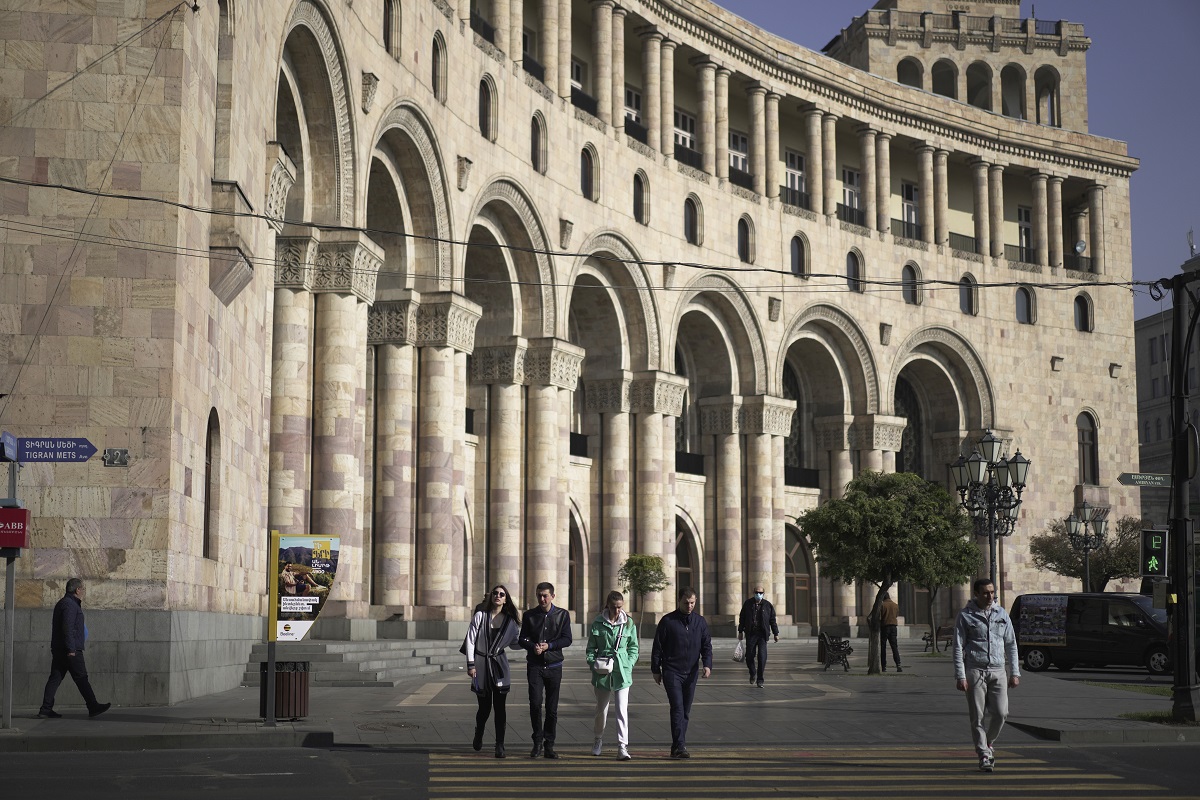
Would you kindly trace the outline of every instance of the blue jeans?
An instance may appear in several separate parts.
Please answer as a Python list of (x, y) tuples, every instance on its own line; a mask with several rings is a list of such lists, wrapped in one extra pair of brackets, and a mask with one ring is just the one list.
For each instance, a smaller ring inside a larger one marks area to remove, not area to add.
[(686, 744), (686, 737), (691, 708), (699, 673), (699, 666), (694, 666), (689, 674), (683, 674), (667, 669), (662, 670), (663, 685), (669, 701), (671, 722), (672, 752), (684, 748)]
[[(555, 742), (560, 691), (562, 676), (562, 666), (544, 667), (530, 663), (527, 668), (530, 714), (532, 729), (532, 741), (552, 746)], [(545, 713), (544, 726), (542, 717), (543, 697), (543, 689), (545, 698)]]
[(762, 683), (767, 659), (767, 649), (768, 639), (766, 635), (748, 634), (746, 638), (746, 662), (752, 679), (756, 679), (757, 683)]

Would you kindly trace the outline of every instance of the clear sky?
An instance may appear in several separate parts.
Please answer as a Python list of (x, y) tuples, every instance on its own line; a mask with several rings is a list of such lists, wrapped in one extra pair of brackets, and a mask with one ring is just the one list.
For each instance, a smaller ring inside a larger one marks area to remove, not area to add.
[[(1022, 0), (1022, 16), (1051, 20), (1065, 19), (1083, 24), (1093, 44), (1087, 55), (1089, 95), (1089, 133), (1128, 142), (1129, 153), (1142, 161), (1131, 180), (1134, 279), (1149, 281), (1175, 274), (1189, 255), (1186, 236), (1189, 229), (1200, 226), (1200, 128), (1200, 0)], [(769, 31), (817, 52), (854, 18), (872, 6), (875, 0), (715, 0), (717, 4)], [(1142, 288), (1135, 298), (1135, 318), (1141, 318), (1161, 309)], [(1169, 295), (1161, 307), (1170, 307)]]

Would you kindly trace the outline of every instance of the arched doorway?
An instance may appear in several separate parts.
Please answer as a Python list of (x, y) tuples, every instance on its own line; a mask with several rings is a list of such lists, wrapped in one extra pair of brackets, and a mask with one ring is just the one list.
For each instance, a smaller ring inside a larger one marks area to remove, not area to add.
[(695, 546), (695, 541), (691, 531), (683, 520), (677, 516), (676, 520), (675, 567), (672, 589), (668, 590), (671, 596), (676, 596), (683, 587), (690, 587), (702, 597), (699, 584), (700, 577), (699, 568), (699, 559)]
[(784, 611), (798, 625), (810, 625), (813, 621), (812, 589), (814, 582), (812, 559), (808, 546), (795, 527), (788, 525), (786, 529), (785, 544), (785, 556), (786, 562)]
[(576, 620), (585, 620), (588, 609), (586, 605), (582, 576), (584, 572), (584, 551), (581, 533), (575, 513), (571, 513), (569, 527), (569, 553), (567, 573), (567, 584), (565, 593), (566, 607), (574, 611)]

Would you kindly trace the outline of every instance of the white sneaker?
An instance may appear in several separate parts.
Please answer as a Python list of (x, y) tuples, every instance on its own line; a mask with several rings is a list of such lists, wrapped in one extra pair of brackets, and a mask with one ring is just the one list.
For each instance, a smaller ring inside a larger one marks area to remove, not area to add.
[(602, 738), (596, 738), (594, 741), (593, 747), (591, 752), (593, 756), (599, 756), (602, 754), (603, 746), (603, 742)]
[(629, 753), (625, 745), (619, 745), (618, 756), (618, 760), (626, 761), (632, 760), (632, 756)]

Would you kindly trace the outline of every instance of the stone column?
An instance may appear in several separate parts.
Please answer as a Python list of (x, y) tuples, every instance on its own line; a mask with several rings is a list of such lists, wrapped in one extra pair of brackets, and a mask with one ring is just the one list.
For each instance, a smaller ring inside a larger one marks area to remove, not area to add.
[(716, 95), (715, 78), (716, 64), (706, 57), (702, 56), (692, 60), (699, 74), (699, 117), (697, 124), (700, 151), (702, 156), (704, 171), (711, 175), (716, 175)]
[(595, 75), (594, 82), (597, 104), (597, 115), (602, 122), (611, 123), (613, 119), (613, 37), (613, 0), (592, 0), (592, 44)]
[(806, 182), (810, 197), (811, 210), (818, 213), (822, 213), (824, 208), (823, 153), (821, 122), (823, 113), (820, 109), (814, 107), (803, 112), (806, 131), (807, 158), (806, 169), (808, 173)]
[(889, 473), (896, 472), (895, 455), (901, 446), (901, 438), (907, 423), (906, 418), (874, 414), (858, 418), (855, 422), (857, 444), (862, 454), (862, 469)]
[(948, 151), (937, 149), (934, 154), (934, 243), (943, 246), (948, 244), (949, 238), (949, 221), (948, 198), (949, 194), (948, 173)]
[(417, 496), (417, 573), (413, 594), (420, 611), (414, 611), (416, 618), (442, 620), (463, 618), (469, 611), (461, 606), (461, 592), (455, 592), (455, 576), (462, 567), (453, 563), (456, 529), (454, 499), (454, 441), (461, 433), (454, 429), (455, 409), (464, 403), (465, 387), (456, 386), (455, 353), (472, 351), (475, 328), (481, 314), (481, 307), (461, 295), (448, 292), (424, 294), (417, 315), (417, 343), (420, 347), (418, 398), (419, 405), (416, 460)]
[[(1090, 247), (1090, 243), (1087, 242), (1088, 234), (1088, 210), (1085, 204), (1074, 207), (1071, 211), (1071, 221), (1072, 237), (1070, 241), (1073, 250), (1076, 243), (1082, 241)], [(1090, 254), (1085, 249), (1085, 255)]]
[(919, 198), (918, 217), (921, 227), (920, 239), (927, 243), (932, 243), (934, 236), (934, 222), (935, 218), (934, 209), (934, 148), (927, 144), (917, 145), (918, 167), (918, 188)]
[(520, 52), (512, 47), (512, 35), (516, 33), (516, 41), (518, 49), (521, 41), (520, 31), (513, 31), (511, 27), (511, 8), (509, 3), (504, 0), (498, 0), (492, 4), (492, 22), (495, 32), (495, 44), (501, 52), (511, 57), (517, 55), (516, 60), (520, 60)]
[(700, 398), (701, 433), (715, 438), (714, 500), (716, 515), (711, 526), (715, 532), (716, 557), (714, 567), (716, 578), (716, 614), (737, 616), (743, 603), (742, 504), (740, 414), (741, 398), (736, 396)]
[(731, 71), (724, 67), (718, 67), (716, 71), (715, 84), (715, 157), (716, 177), (720, 179), (728, 179), (729, 173), (729, 109), (728, 88)]
[(1036, 172), (1031, 177), (1033, 196), (1032, 222), (1033, 226), (1033, 241), (1036, 254), (1036, 263), (1044, 266), (1049, 264), (1048, 217), (1047, 173)]
[(648, 132), (648, 145), (661, 153), (661, 50), (662, 34), (653, 29), (643, 31), (643, 72), (645, 84), (643, 102), (644, 122)]
[(840, 194), (837, 190), (839, 179), (837, 164), (836, 124), (838, 119), (837, 114), (825, 113), (822, 118), (822, 167), (824, 183), (824, 212), (828, 217), (836, 214), (836, 208)]
[(974, 232), (977, 254), (986, 255), (990, 252), (990, 219), (988, 181), (988, 162), (979, 159), (971, 161), (973, 173), (974, 201)]
[(869, 228), (877, 224), (877, 203), (878, 199), (877, 186), (876, 141), (878, 131), (865, 125), (859, 131), (862, 164), (861, 171), (861, 177), (864, 217), (865, 226)]
[(674, 129), (673, 113), (675, 104), (674, 93), (674, 53), (678, 43), (664, 38), (660, 47), (661, 64), (660, 71), (661, 93), (661, 143), (663, 156), (673, 157), (674, 151), (673, 133)]
[(619, 7), (614, 7), (612, 11), (612, 60), (611, 101), (612, 105), (611, 120), (613, 127), (619, 131), (623, 131), (625, 119), (625, 20), (627, 13), (626, 9)]
[[(777, 561), (783, 563), (782, 537), (777, 536), (777, 515), (782, 522), (783, 494), (776, 494), (776, 486), (783, 482), (776, 479), (776, 471), (782, 475), (783, 460), (775, 461), (776, 449), (774, 439), (786, 437), (796, 405), (795, 401), (761, 395), (743, 399), (742, 413), (747, 445), (747, 550), (749, 561), (747, 576), (749, 582), (760, 581), (769, 595), (777, 598), (783, 591), (782, 585), (774, 585)], [(776, 548), (777, 538), (780, 546)]]
[(572, 39), (572, 0), (559, 0), (558, 13), (558, 57), (557, 61), (558, 73), (558, 91), (561, 96), (569, 100), (571, 93), (570, 73), (571, 69)]
[(312, 282), (316, 298), (313, 361), (312, 448), (312, 491), (311, 534), (340, 535), (339, 577), (330, 600), (340, 601), (336, 615), (358, 620), (366, 616), (368, 601), (365, 593), (364, 550), (362, 511), (362, 485), (361, 430), (356, 431), (360, 404), (365, 396), (365, 365), (366, 341), (358, 339), (360, 330), (365, 330), (368, 305), (374, 301), (376, 276), (383, 259), (383, 249), (358, 231), (323, 231)]
[(599, 464), (593, 463), (599, 470), (601, 508), (598, 512), (602, 528), (597, 541), (601, 562), (597, 596), (589, 600), (599, 603), (602, 595), (617, 587), (616, 574), (633, 549), (631, 518), (630, 423), (630, 381), (627, 373), (618, 378), (590, 381), (587, 385), (587, 410), (601, 415), (602, 450)]
[(780, 95), (769, 91), (766, 96), (765, 110), (766, 116), (766, 174), (765, 178), (766, 186), (766, 197), (773, 199), (778, 198), (780, 194), (780, 188), (783, 181), (781, 177), (782, 163), (780, 145), (779, 112)]
[(989, 197), (991, 244), (991, 255), (1001, 259), (1004, 255), (1004, 205), (1003, 182), (1004, 166), (997, 164), (992, 164), (989, 168)]
[[(510, 5), (510, 34), (509, 43), (511, 49), (506, 51), (513, 61), (519, 63), (523, 62), (524, 55), (523, 38), (524, 28), (523, 24), (524, 18), (524, 0), (498, 0), (502, 5), (507, 1)], [(534, 45), (536, 50), (536, 41)]]
[(753, 186), (755, 193), (761, 197), (766, 194), (766, 147), (765, 104), (766, 88), (760, 85), (753, 85), (748, 88), (751, 130), (750, 139), (749, 167), (753, 175)]
[(846, 484), (853, 478), (849, 454), (850, 446), (849, 433), (853, 417), (840, 415), (814, 418), (814, 434), (819, 451), (826, 453), (828, 466), (822, 469), (822, 489), (825, 496), (831, 499), (841, 498), (844, 494)]
[(1062, 190), (1063, 178), (1059, 176), (1048, 176), (1048, 247), (1049, 265), (1053, 267), (1061, 267), (1063, 263), (1063, 221)]
[(289, 227), (288, 234), (276, 236), (276, 253), (272, 353), (271, 430), (269, 456), (268, 529), (280, 531), (283, 535), (302, 535), (309, 532), (310, 478), (310, 407), (312, 395), (312, 333), (314, 304), (311, 286), (320, 230)]
[(377, 355), (377, 380), (375, 457), (376, 475), (374, 491), (378, 513), (373, 563), (377, 602), (389, 606), (409, 606), (414, 603), (412, 579), (415, 535), (414, 500), (414, 410), (417, 406), (415, 372), (417, 354), (414, 346), (417, 309), (420, 305), (420, 294), (410, 290), (403, 299), (376, 302), (369, 311), (368, 344), (375, 346)]
[(1087, 190), (1089, 221), (1088, 249), (1091, 257), (1091, 272), (1098, 274), (1104, 273), (1105, 268), (1104, 235), (1104, 186), (1096, 183)]
[[(552, 92), (559, 93), (558, 73), (559, 35), (559, 0), (541, 0), (541, 14), (540, 37), (541, 48), (538, 54), (544, 68), (544, 83)], [(567, 92), (569, 96), (569, 81)], [(522, 0), (513, 0), (517, 3)]]
[(890, 231), (891, 178), (890, 165), (890, 143), (893, 135), (885, 132), (879, 132), (876, 136), (876, 164), (877, 184), (876, 189), (877, 229), (882, 232)]
[(771, 581), (773, 587), (773, 596), (786, 615), (786, 599), (783, 595), (786, 591), (786, 528), (788, 520), (786, 505), (786, 487), (784, 470), (786, 435), (774, 435), (772, 439), (772, 463), (776, 466), (773, 473), (774, 481), (774, 500), (772, 537), (773, 567)]

